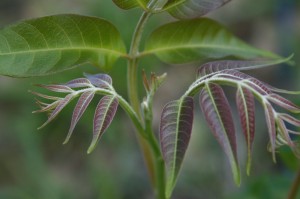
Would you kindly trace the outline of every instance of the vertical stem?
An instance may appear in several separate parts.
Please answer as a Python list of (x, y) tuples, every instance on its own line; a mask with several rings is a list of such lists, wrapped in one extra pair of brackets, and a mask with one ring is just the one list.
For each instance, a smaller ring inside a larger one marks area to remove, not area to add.
[(144, 12), (141, 17), (137, 25), (134, 33), (132, 39), (132, 41), (129, 52), (129, 56), (130, 58), (128, 62), (128, 74), (127, 72), (128, 90), (129, 100), (134, 109), (141, 118), (140, 106), (140, 103), (138, 95), (137, 76), (137, 61), (138, 63), (137, 57), (139, 54), (139, 46), (141, 39), (143, 30), (144, 30), (145, 25), (151, 14), (151, 13)]
[(300, 167), (297, 173), (296, 177), (291, 187), (288, 197), (288, 199), (296, 199), (297, 194), (300, 188)]
[[(148, 136), (148, 139), (141, 137), (139, 133), (137, 136), (140, 146), (142, 150), (145, 161), (152, 184), (155, 189), (156, 195), (158, 199), (165, 199), (164, 188), (165, 184), (164, 183), (164, 164), (158, 145), (157, 141), (153, 135), (153, 131), (146, 128), (145, 131)], [(138, 95), (137, 69), (138, 65), (139, 46), (145, 25), (151, 14), (148, 12), (144, 12), (141, 17), (137, 25), (134, 33), (132, 39), (132, 41), (129, 52), (128, 69), (127, 75), (128, 87), (128, 92), (129, 100), (134, 110), (138, 115), (139, 118), (142, 119), (139, 96)]]

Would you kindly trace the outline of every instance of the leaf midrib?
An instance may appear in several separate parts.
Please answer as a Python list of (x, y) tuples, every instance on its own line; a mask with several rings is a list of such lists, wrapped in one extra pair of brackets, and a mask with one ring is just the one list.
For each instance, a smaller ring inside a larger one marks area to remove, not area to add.
[(230, 47), (223, 45), (210, 45), (204, 44), (206, 45), (201, 44), (199, 45), (177, 45), (169, 47), (159, 48), (155, 48), (146, 50), (140, 53), (140, 56), (149, 55), (147, 54), (155, 53), (163, 51), (178, 50), (183, 49), (187, 49), (192, 48), (190, 49), (201, 48), (214, 48), (225, 49), (229, 49), (238, 51), (251, 52), (260, 52), (263, 54), (267, 55), (267, 54), (271, 56), (273, 54), (260, 50), (253, 49), (250, 47), (245, 48), (235, 47)]
[(17, 51), (13, 52), (1, 53), (0, 51), (0, 56), (7, 55), (11, 55), (24, 54), (31, 53), (33, 54), (41, 52), (61, 51), (65, 51), (69, 50), (80, 51), (88, 50), (97, 51), (106, 52), (109, 54), (113, 54), (118, 55), (124, 57), (126, 57), (126, 53), (118, 52), (120, 51), (111, 50), (103, 48), (89, 47), (72, 47), (68, 48), (56, 48), (40, 49)]

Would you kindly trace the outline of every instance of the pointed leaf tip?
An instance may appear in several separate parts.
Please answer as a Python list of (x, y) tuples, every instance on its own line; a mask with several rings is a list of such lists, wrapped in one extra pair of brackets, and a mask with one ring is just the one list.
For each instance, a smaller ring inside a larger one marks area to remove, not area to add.
[(241, 123), (242, 130), (246, 141), (247, 147), (247, 172), (248, 176), (250, 174), (252, 154), (252, 147), (254, 139), (255, 129), (255, 104), (254, 97), (252, 93), (249, 89), (239, 87), (236, 94), (236, 100), (237, 108), (239, 116)]
[(53, 120), (62, 110), (74, 97), (74, 95), (72, 94), (68, 94), (67, 96), (58, 102), (58, 104), (51, 114), (48, 119), (43, 125), (38, 128), (39, 129), (43, 128), (45, 126)]
[(256, 60), (225, 60), (208, 62), (200, 66), (198, 70), (197, 75), (198, 77), (205, 76), (205, 75), (217, 72), (228, 69), (241, 70), (251, 70), (255, 69), (262, 68), (283, 63), (287, 62), (293, 57), (291, 56), (290, 56), (286, 58), (268, 59)]
[(67, 136), (63, 144), (66, 144), (69, 140), (77, 123), (83, 114), (93, 98), (95, 93), (94, 91), (86, 91), (88, 92), (84, 92), (80, 97), (74, 109), (74, 111), (72, 117), (70, 128)]
[(93, 136), (92, 141), (88, 149), (87, 153), (91, 153), (94, 149), (99, 140), (107, 128), (108, 128), (112, 121), (114, 117), (117, 110), (118, 104), (118, 100), (116, 96), (112, 96), (108, 95), (109, 96), (104, 96), (97, 105), (94, 117), (93, 126)]
[(101, 88), (110, 88), (112, 84), (112, 79), (109, 75), (105, 74), (97, 74), (91, 75), (93, 74), (84, 73), (84, 76), (95, 86)]
[(275, 163), (276, 161), (275, 149), (276, 147), (276, 132), (275, 119), (273, 107), (269, 103), (265, 103), (263, 104), (265, 113), (266, 121), (267, 124), (270, 141), (269, 150), (270, 150), (272, 154), (272, 158)]
[(230, 163), (234, 179), (236, 184), (240, 184), (240, 173), (238, 161), (237, 156), (237, 149), (236, 144), (235, 129), (233, 119), (229, 103), (221, 87), (216, 84), (211, 83), (207, 83), (204, 88), (200, 94), (199, 103), (200, 101), (200, 106), (207, 122), (213, 134), (221, 146), (228, 158)]
[(232, 0), (174, 0), (172, 1), (168, 1), (164, 8), (166, 10), (174, 17), (181, 20), (186, 19), (194, 18), (202, 16), (222, 6)]
[(145, 55), (154, 54), (161, 60), (164, 62), (174, 64), (180, 64), (193, 62), (201, 60), (214, 59), (219, 59), (231, 56), (242, 59), (253, 59), (259, 57), (274, 59), (278, 58), (279, 56), (267, 51), (255, 48), (245, 43), (231, 33), (218, 23), (210, 19), (204, 18), (197, 18), (197, 19), (178, 21), (163, 25), (152, 32), (146, 42), (144, 52), (141, 52), (141, 56)]
[(167, 180), (166, 195), (169, 197), (171, 194), (176, 182), (186, 150), (188, 146), (192, 129), (193, 118), (193, 114), (194, 106), (192, 97), (184, 97), (179, 100), (170, 102), (165, 106), (163, 110), (161, 115), (160, 132), (160, 143), (167, 170)]

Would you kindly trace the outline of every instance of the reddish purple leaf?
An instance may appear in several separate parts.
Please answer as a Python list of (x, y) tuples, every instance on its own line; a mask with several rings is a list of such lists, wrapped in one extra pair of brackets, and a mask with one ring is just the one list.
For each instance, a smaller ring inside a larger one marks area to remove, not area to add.
[(214, 61), (206, 63), (200, 66), (197, 73), (199, 77), (201, 76), (205, 76), (205, 75), (221, 71), (228, 69), (243, 70), (250, 70), (264, 67), (279, 64), (287, 61), (291, 59), (293, 57), (291, 56), (289, 57), (284, 59), (270, 60), (228, 60)]
[(289, 115), (284, 113), (280, 113), (279, 116), (280, 118), (289, 123), (297, 127), (300, 127), (300, 120), (297, 119)]
[(74, 95), (72, 94), (68, 94), (66, 97), (59, 101), (58, 100), (58, 104), (51, 114), (46, 122), (40, 127), (37, 129), (41, 129), (42, 128), (54, 119), (60, 112), (74, 97)]
[(79, 78), (72, 80), (66, 83), (65, 86), (69, 87), (70, 88), (78, 88), (87, 87), (91, 86), (91, 82), (88, 79), (84, 78)]
[(54, 85), (56, 84), (50, 85), (40, 85), (42, 84), (38, 85), (37, 86), (48, 89), (48, 90), (56, 92), (68, 93), (72, 93), (73, 91), (72, 89), (67, 86), (63, 85)]
[(248, 156), (247, 165), (247, 172), (249, 176), (251, 165), (251, 159), (252, 147), (254, 138), (255, 130), (255, 102), (254, 97), (250, 90), (246, 88), (238, 88), (236, 96), (237, 109), (238, 111), (239, 117), (241, 121), (241, 126), (246, 140), (247, 146), (247, 152)]
[(106, 74), (97, 74), (93, 75), (89, 74), (84, 74), (85, 78), (86, 76), (88, 80), (95, 86), (101, 88), (109, 88), (112, 84), (112, 80), (110, 76)]
[(59, 100), (63, 98), (52, 96), (46, 95), (36, 92), (32, 91), (28, 91), (34, 95), (36, 95), (36, 96), (51, 100)]
[(93, 126), (93, 137), (92, 142), (88, 150), (88, 153), (91, 153), (94, 149), (99, 140), (105, 131), (109, 126), (113, 119), (117, 110), (118, 104), (118, 100), (116, 96), (104, 96), (97, 105), (94, 117)]
[(274, 111), (270, 103), (264, 103), (264, 108), (266, 120), (269, 134), (270, 140), (270, 149), (272, 153), (272, 157), (274, 162), (276, 162), (275, 152), (276, 144), (275, 145), (276, 139), (276, 133), (275, 120)]
[(93, 98), (95, 93), (92, 91), (88, 91), (84, 93), (83, 93), (80, 97), (74, 109), (71, 122), (70, 128), (67, 136), (63, 144), (66, 144), (70, 138), (77, 123), (85, 111), (89, 104)]
[(202, 91), (200, 95), (200, 105), (203, 112), (206, 120), (213, 134), (221, 146), (228, 157), (230, 162), (235, 182), (240, 185), (240, 175), (238, 162), (237, 157), (237, 150), (235, 133), (235, 129), (232, 115), (229, 103), (221, 87), (217, 85), (212, 83), (208, 83)]
[(192, 97), (184, 97), (179, 100), (170, 102), (165, 106), (163, 110), (161, 115), (160, 132), (160, 143), (167, 170), (167, 184), (166, 191), (168, 197), (170, 195), (174, 187), (186, 150), (188, 146), (192, 129), (193, 118), (193, 114), (194, 106)]
[(277, 94), (273, 93), (272, 93), (267, 96), (268, 100), (281, 107), (292, 112), (300, 112), (300, 107), (299, 107), (290, 101), (284, 98)]
[(180, 3), (179, 2), (181, 1), (169, 0), (164, 7), (173, 17), (180, 19), (187, 19), (199, 17), (204, 15), (210, 12), (211, 11), (216, 9), (222, 6), (226, 3), (230, 1), (231, 0), (185, 0)]
[[(265, 83), (253, 77), (241, 72), (234, 70), (223, 70), (220, 74), (220, 76), (218, 73), (218, 76), (234, 80), (238, 80), (242, 81), (246, 84), (251, 87), (255, 90), (262, 95), (266, 95), (272, 93), (271, 91), (273, 87), (272, 87)], [(246, 80), (248, 81), (245, 81)]]
[(294, 144), (290, 137), (288, 130), (286, 127), (286, 126), (283, 120), (279, 118), (277, 118), (276, 123), (278, 127), (279, 132), (280, 133), (276, 135), (279, 136), (279, 135), (283, 138), (286, 143), (284, 144), (288, 144), (291, 148), (294, 147)]
[(33, 111), (33, 113), (39, 113), (44, 112), (51, 111), (55, 108), (56, 108), (60, 101), (55, 101), (49, 104), (41, 102), (38, 100), (36, 100), (36, 102), (39, 106), (41, 109), (39, 110)]

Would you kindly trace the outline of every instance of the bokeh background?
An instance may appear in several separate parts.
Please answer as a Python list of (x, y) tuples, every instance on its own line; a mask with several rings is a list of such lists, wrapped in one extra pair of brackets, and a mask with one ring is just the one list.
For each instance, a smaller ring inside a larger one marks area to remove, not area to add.
[[(36, 130), (46, 119), (46, 115), (34, 115), (30, 113), (37, 108), (34, 102), (34, 97), (27, 90), (38, 90), (33, 85), (39, 83), (54, 83), (65, 82), (73, 78), (81, 77), (83, 72), (96, 73), (102, 72), (89, 65), (84, 65), (78, 68), (60, 74), (44, 77), (25, 79), (16, 79), (0, 76), (0, 199), (131, 199), (149, 199), (153, 196), (132, 126), (129, 120), (120, 108), (115, 119), (92, 154), (86, 154), (92, 135), (92, 124), (93, 112), (99, 98), (93, 101), (83, 118), (79, 122), (68, 145), (61, 145), (68, 130), (75, 101), (67, 107), (56, 120), (42, 130)], [(174, 195), (173, 199), (247, 199), (268, 198), (277, 199), (286, 198), (290, 186), (300, 164), (288, 148), (282, 147), (279, 151), (277, 164), (273, 163), (270, 154), (267, 150), (268, 136), (261, 107), (257, 106), (256, 115), (257, 119), (256, 136), (254, 146), (252, 171), (250, 177), (246, 176), (245, 167), (246, 158), (244, 137), (239, 133), (238, 137), (239, 153), (242, 172), (242, 183), (240, 187), (236, 187), (232, 179), (228, 161), (208, 129), (199, 110), (196, 113), (192, 137)], [(254, 46), (269, 50), (284, 56), (294, 53), (295, 67), (285, 65), (252, 71), (251, 74), (275, 86), (292, 90), (300, 89), (300, 0), (236, 0), (208, 15), (227, 26), (233, 33)], [(126, 11), (120, 10), (109, 0), (0, 0), (0, 28), (22, 19), (62, 13), (74, 13), (97, 16), (108, 19), (117, 26), (128, 46), (135, 25), (141, 12), (137, 9)], [(144, 68), (148, 73), (152, 71), (158, 74), (167, 72), (168, 78), (156, 95), (154, 108), (156, 131), (159, 122), (160, 112), (164, 104), (179, 97), (194, 79), (197, 65), (166, 66), (153, 57), (149, 57), (141, 62), (140, 69)], [(118, 61), (110, 73), (114, 80), (114, 88), (126, 98), (126, 66), (124, 61)], [(166, 14), (161, 14), (152, 18), (147, 28), (145, 38), (158, 25), (174, 20)], [(234, 102), (233, 90), (228, 89), (228, 97)], [(293, 99), (296, 103), (300, 104), (299, 96)], [(143, 97), (142, 85), (140, 93)], [(237, 125), (237, 133), (241, 127)]]

